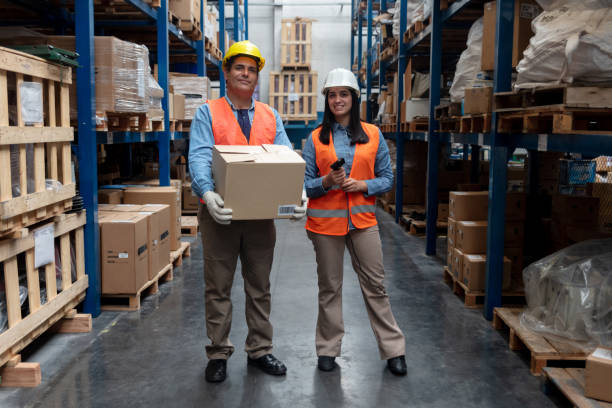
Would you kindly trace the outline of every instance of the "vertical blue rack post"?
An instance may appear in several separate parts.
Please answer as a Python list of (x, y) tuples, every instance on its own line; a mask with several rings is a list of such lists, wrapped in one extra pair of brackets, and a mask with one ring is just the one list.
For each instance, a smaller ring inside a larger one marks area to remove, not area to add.
[[(501, 305), (504, 246), (507, 175), (508, 147), (502, 145), (497, 129), (497, 115), (494, 111), (492, 118), (491, 145), (491, 159), (489, 181), (488, 223), (487, 234), (487, 253), (484, 316), (490, 321), (493, 317), (493, 309)], [(497, 4), (496, 29), (496, 37), (494, 87), (494, 92), (500, 92), (509, 91), (511, 87), (512, 57), (514, 6), (514, 0), (499, 0)]]
[(238, 2), (234, 1), (233, 4), (233, 35), (234, 41), (238, 42), (240, 40), (239, 37), (239, 6)]
[(94, 112), (95, 114), (94, 33), (93, 2), (83, 1), (76, 1), (75, 6), (75, 20), (76, 50), (79, 55), (77, 73), (78, 141), (79, 177), (79, 185), (87, 215), (84, 235), (85, 255), (85, 267), (89, 283), (84, 304), (84, 312), (96, 317), (100, 314), (100, 299), (101, 295), (99, 251), (98, 203), (97, 156)]
[(399, 41), (398, 76), (397, 112), (396, 129), (395, 137), (396, 141), (396, 195), (396, 202), (395, 220), (398, 224), (403, 211), (403, 169), (405, 138), (403, 134), (400, 130), (400, 125), (402, 121), (400, 106), (404, 97), (404, 75), (407, 63), (407, 56), (404, 52), (403, 34), (406, 30), (407, 26), (407, 0), (400, 0), (400, 30)]
[(374, 0), (367, 0), (367, 54), (366, 77), (366, 118), (367, 122), (372, 122), (372, 107), (370, 103), (370, 98), (372, 87), (372, 38), (373, 4), (372, 4)]
[[(219, 0), (218, 7), (219, 5), (219, 48), (223, 57), (225, 54), (225, 0)], [(223, 71), (222, 66), (222, 59), (219, 63), (219, 89), (221, 97), (225, 96), (225, 83)]]
[(436, 250), (437, 236), (436, 225), (438, 209), (438, 174), (439, 134), (436, 132), (437, 128), (437, 122), (434, 115), (435, 108), (440, 102), (440, 93), (441, 85), (440, 81), (441, 71), (442, 37), (442, 22), (440, 8), (440, 0), (433, 0), (431, 13), (432, 17), (431, 45), (430, 58), (430, 89), (429, 93), (430, 97), (428, 137), (429, 141), (428, 147), (427, 188), (426, 227), (426, 255), (436, 255)]
[(244, 23), (245, 36), (245, 40), (247, 40), (249, 39), (248, 32), (248, 0), (244, 0), (244, 19), (245, 25)]
[[(358, 82), (362, 88), (364, 84), (361, 84), (360, 74), (362, 66), (363, 41), (362, 31), (363, 29), (363, 17), (360, 9), (358, 9), (358, 65)], [(367, 101), (366, 104), (367, 106)]]
[(205, 28), (205, 11), (203, 5), (200, 9), (200, 30), (202, 34), (202, 38), (196, 42), (197, 64), (197, 75), (202, 77), (206, 76), (205, 45), (205, 34), (204, 36)]
[(170, 135), (169, 112), (168, 94), (169, 84), (169, 57), (168, 34), (168, 0), (161, 0), (158, 10), (157, 21), (157, 52), (158, 74), (158, 81), (161, 88), (165, 90), (162, 102), (162, 108), (164, 111), (164, 131), (158, 133), (159, 169), (159, 176), (160, 186), (170, 186)]
[(350, 62), (349, 66), (351, 67), (351, 71), (354, 69), (352, 69), (354, 62), (354, 58), (355, 52), (354, 48), (355, 44), (355, 39), (353, 26), (352, 21), (353, 16), (354, 18), (355, 12), (355, 1), (351, 0), (351, 43), (350, 58)]

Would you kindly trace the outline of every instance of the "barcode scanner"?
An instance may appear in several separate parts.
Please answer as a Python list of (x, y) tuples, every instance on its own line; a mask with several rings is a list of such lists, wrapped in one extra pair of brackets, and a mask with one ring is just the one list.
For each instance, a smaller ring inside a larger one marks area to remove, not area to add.
[(335, 171), (339, 170), (345, 163), (345, 162), (344, 158), (340, 158), (335, 162), (330, 165), (331, 169)]

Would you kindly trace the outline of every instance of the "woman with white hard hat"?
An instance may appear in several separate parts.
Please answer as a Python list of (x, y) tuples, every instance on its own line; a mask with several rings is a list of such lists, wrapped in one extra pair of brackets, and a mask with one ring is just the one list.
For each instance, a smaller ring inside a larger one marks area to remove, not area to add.
[(316, 253), (318, 281), (318, 315), (316, 331), (316, 347), (319, 370), (330, 371), (335, 368), (335, 358), (340, 355), (344, 329), (342, 313), (342, 290), (344, 249), (348, 248), (353, 267), (358, 276), (370, 322), (376, 338), (381, 358), (385, 360), (390, 371), (397, 375), (405, 375), (407, 371), (405, 359), (405, 338), (394, 318), (384, 284), (384, 271), (380, 236), (375, 214), (375, 196), (390, 190), (394, 181), (387, 144), (377, 126), (360, 121), (359, 108), (360, 90), (353, 72), (338, 67), (328, 73), (322, 93), (325, 97), (325, 109), (322, 124), (311, 133), (304, 147), (303, 157), (306, 162), (305, 187), (309, 199), (307, 211), (306, 231)]

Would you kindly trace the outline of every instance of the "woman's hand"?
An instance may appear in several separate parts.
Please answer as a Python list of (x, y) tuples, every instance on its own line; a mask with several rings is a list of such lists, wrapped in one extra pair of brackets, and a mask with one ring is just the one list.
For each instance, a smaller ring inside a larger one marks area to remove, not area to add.
[(341, 185), (342, 191), (349, 193), (349, 192), (353, 193), (358, 192), (367, 193), (368, 189), (367, 184), (362, 180), (357, 180), (350, 178), (346, 178)]
[(344, 183), (346, 175), (343, 167), (337, 170), (333, 170), (324, 177), (322, 181), (323, 186), (326, 190), (330, 189), (333, 185), (341, 185)]

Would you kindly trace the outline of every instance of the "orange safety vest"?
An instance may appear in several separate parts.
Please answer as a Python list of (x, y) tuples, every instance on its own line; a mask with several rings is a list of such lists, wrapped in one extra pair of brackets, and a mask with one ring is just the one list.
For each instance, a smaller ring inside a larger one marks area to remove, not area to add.
[[(319, 234), (340, 236), (348, 234), (349, 228), (349, 216), (354, 227), (362, 229), (377, 225), (375, 214), (375, 196), (366, 197), (363, 193), (346, 193), (337, 187), (331, 189), (323, 196), (316, 198), (311, 198), (308, 203), (306, 229)], [(375, 178), (374, 170), (376, 155), (379, 144), (379, 131), (376, 126), (363, 122), (362, 127), (369, 138), (368, 143), (356, 144), (351, 171), (349, 177), (358, 180), (367, 180)], [(321, 127), (313, 131), (312, 135), (316, 156), (316, 164), (322, 177), (331, 172), (331, 164), (338, 160), (334, 147), (331, 133), (329, 145), (323, 144), (319, 138)]]
[(273, 144), (276, 136), (276, 119), (274, 114), (270, 107), (263, 103), (255, 101), (255, 107), (254, 118), (251, 127), (250, 137), (248, 142), (242, 131), (234, 113), (225, 97), (207, 101), (210, 110), (212, 122), (212, 128), (215, 144), (220, 145), (252, 145)]
[[(273, 144), (276, 136), (276, 119), (274, 114), (270, 107), (263, 103), (255, 101), (255, 111), (248, 142), (241, 129), (236, 117), (233, 112), (231, 107), (225, 97), (207, 101), (210, 110), (214, 140), (216, 145), (252, 145)], [(201, 203), (205, 203), (203, 199), (199, 199)]]

